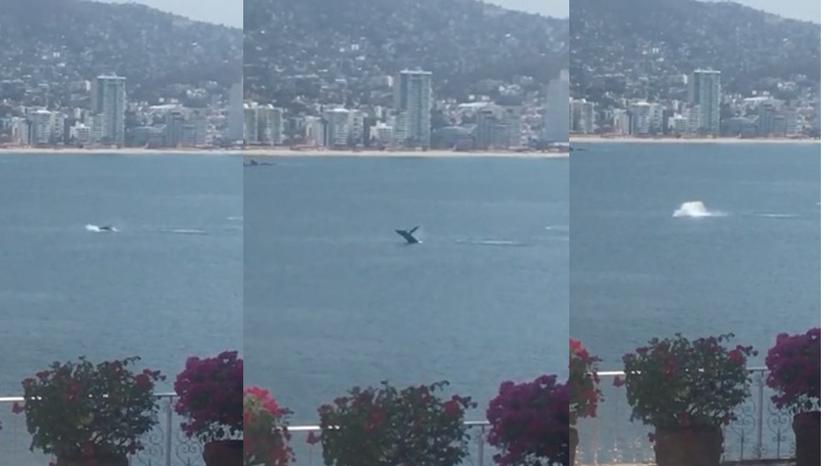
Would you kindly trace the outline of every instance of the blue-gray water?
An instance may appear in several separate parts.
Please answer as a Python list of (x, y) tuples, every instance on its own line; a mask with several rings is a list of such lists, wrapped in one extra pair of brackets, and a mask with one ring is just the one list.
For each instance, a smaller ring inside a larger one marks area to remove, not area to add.
[[(0, 378), (0, 395), (20, 394), (20, 381), (56, 360), (69, 360), (83, 354), (96, 361), (137, 355), (143, 357), (142, 365), (160, 369), (170, 378), (161, 389), (168, 389), (189, 355), (209, 355), (225, 349), (241, 349), (242, 239), (242, 171), (240, 158), (215, 156), (23, 156), (5, 155), (0, 160), (0, 347), (5, 355)], [(93, 225), (115, 225), (118, 233), (95, 232)]]
[[(801, 332), (819, 324), (820, 284), (820, 162), (818, 145), (579, 144), (571, 163), (571, 261), (571, 330), (574, 337), (582, 339), (590, 350), (604, 359), (603, 369), (620, 369), (620, 358), (653, 337), (665, 337), (679, 331), (691, 337), (735, 333), (739, 343), (754, 345), (761, 353), (752, 363), (762, 365), (765, 354), (779, 332)], [(703, 217), (673, 217), (684, 202), (702, 201), (711, 216)]]
[[(280, 402), (295, 411), (295, 423), (315, 422), (317, 407), (356, 386), (376, 385), (384, 379), (399, 385), (449, 380), (451, 391), (473, 396), (482, 406), (474, 415), (479, 418), (502, 380), (529, 380), (544, 373), (566, 372), (568, 323), (568, 161), (560, 160), (494, 159), (437, 159), (413, 158), (292, 158), (245, 170), (245, 326), (246, 382), (271, 388)], [(406, 246), (393, 230), (421, 225), (419, 245)]]

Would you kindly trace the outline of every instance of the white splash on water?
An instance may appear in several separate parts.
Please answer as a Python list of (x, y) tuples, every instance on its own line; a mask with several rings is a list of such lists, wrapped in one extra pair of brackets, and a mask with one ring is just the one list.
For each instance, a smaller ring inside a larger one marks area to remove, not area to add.
[(678, 209), (674, 211), (673, 216), (675, 218), (694, 218), (717, 217), (722, 217), (726, 215), (724, 212), (709, 210), (702, 201), (690, 201), (688, 202), (684, 202)]
[(113, 227), (109, 227), (107, 228), (92, 224), (87, 224), (85, 227), (86, 230), (90, 232), (101, 233), (105, 233), (116, 232), (120, 231), (117, 228)]

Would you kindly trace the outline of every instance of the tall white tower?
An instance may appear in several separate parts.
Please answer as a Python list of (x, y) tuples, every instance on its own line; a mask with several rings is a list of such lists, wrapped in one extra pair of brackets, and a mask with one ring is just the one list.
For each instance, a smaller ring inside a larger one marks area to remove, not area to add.
[(698, 106), (699, 118), (697, 131), (704, 134), (718, 135), (720, 131), (721, 74), (721, 71), (711, 70), (695, 70), (689, 82), (688, 100), (689, 106)]
[(397, 121), (398, 127), (394, 129), (397, 135), (397, 143), (406, 146), (429, 148), (431, 144), (431, 118), (432, 96), (432, 73), (427, 71), (419, 71), (405, 70), (400, 72), (395, 85), (395, 109), (398, 116)]
[(126, 85), (126, 78), (113, 75), (107, 76), (98, 76), (94, 84), (92, 96), (92, 113), (98, 115), (101, 127), (98, 132), (103, 143), (123, 145), (125, 140)]
[(547, 142), (562, 143), (568, 142), (569, 138), (569, 119), (570, 115), (569, 108), (569, 70), (567, 69), (561, 71), (558, 79), (553, 80), (549, 83), (544, 121), (544, 138)]
[(244, 113), (243, 90), (243, 84), (241, 82), (231, 85), (229, 98), (228, 119), (227, 132), (225, 135), (226, 139), (233, 141), (241, 141), (244, 137)]

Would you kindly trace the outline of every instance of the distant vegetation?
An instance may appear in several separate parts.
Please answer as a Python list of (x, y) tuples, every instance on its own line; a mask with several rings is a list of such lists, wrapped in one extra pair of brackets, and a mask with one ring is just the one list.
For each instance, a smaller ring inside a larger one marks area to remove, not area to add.
[(52, 99), (63, 99), (71, 92), (69, 83), (92, 78), (101, 73), (115, 73), (128, 77), (130, 97), (153, 98), (162, 88), (178, 84), (191, 85), (212, 81), (227, 85), (240, 79), (243, 34), (241, 30), (193, 21), (136, 4), (114, 4), (77, 0), (3, 0), (0, 10), (0, 80), (15, 80), (40, 81), (49, 86)]
[(509, 80), (518, 75), (529, 76), (545, 84), (568, 58), (568, 21), (508, 10), (472, 0), (245, 0), (245, 76), (248, 96), (268, 101), (290, 100), (291, 96), (301, 94), (314, 98), (319, 89), (303, 89), (285, 77), (299, 75), (351, 78), (349, 85), (358, 85), (371, 77), (394, 74), (404, 68), (422, 68), (435, 72), (435, 91), (444, 96), (462, 96), (471, 92), (485, 80)]
[(622, 76), (638, 90), (635, 97), (650, 98), (663, 95), (670, 84), (670, 77), (699, 68), (714, 68), (722, 71), (722, 82), (724, 90), (748, 95), (753, 91), (769, 90), (776, 94), (797, 91), (779, 86), (780, 81), (794, 82), (798, 89), (819, 89), (820, 71), (820, 29), (818, 24), (786, 19), (734, 3), (687, 0), (578, 0), (571, 3), (572, 52), (571, 57), (572, 87), (575, 94), (598, 100), (607, 89), (606, 75)]

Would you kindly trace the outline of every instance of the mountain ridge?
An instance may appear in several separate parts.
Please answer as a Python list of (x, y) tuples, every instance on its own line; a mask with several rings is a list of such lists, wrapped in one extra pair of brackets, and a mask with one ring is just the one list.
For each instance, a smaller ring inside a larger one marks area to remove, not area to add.
[(595, 77), (622, 73), (632, 80), (649, 80), (644, 89), (644, 94), (661, 95), (666, 91), (664, 84), (670, 76), (691, 72), (697, 68), (714, 68), (722, 71), (722, 85), (725, 90), (748, 95), (753, 92), (772, 91), (780, 81), (794, 81), (807, 88), (818, 89), (820, 76), (820, 30), (818, 24), (787, 18), (732, 2), (702, 2), (695, 0), (625, 0), (622, 5), (614, 0), (579, 0), (571, 5), (571, 59), (573, 92), (576, 96), (599, 97), (601, 88), (591, 89), (595, 84)]
[[(72, 81), (92, 79), (100, 73), (115, 73), (127, 77), (129, 94), (139, 97), (152, 98), (165, 86), (213, 81), (226, 85), (238, 80), (242, 64), (242, 33), (240, 29), (193, 20), (135, 3), (105, 3), (86, 0), (6, 0), (0, 22), (0, 79), (18, 79), (22, 77), (56, 84), (60, 87)], [(65, 99), (66, 89), (53, 91), (52, 99)]]
[(568, 56), (568, 21), (537, 14), (515, 11), (473, 0), (339, 0), (307, 0), (300, 2), (281, 0), (247, 0), (245, 4), (245, 76), (248, 97), (279, 101), (282, 84), (275, 81), (275, 74), (298, 75), (320, 72), (357, 78), (384, 74), (393, 75), (401, 69), (422, 67), (435, 73), (435, 89), (440, 93), (457, 96), (468, 93), (476, 82), (486, 79), (502, 79), (522, 74), (546, 81), (556, 74)]

